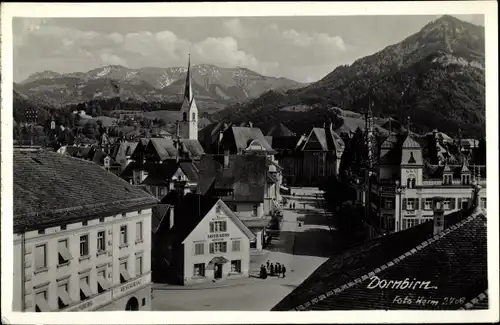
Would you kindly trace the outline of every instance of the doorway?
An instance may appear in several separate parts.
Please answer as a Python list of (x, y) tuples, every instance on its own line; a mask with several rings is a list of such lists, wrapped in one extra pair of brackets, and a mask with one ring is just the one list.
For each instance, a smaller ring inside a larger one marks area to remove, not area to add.
[(216, 263), (214, 266), (214, 277), (215, 279), (219, 279), (222, 278), (222, 264)]
[(129, 299), (126, 305), (126, 310), (129, 311), (135, 311), (139, 310), (139, 303), (136, 297), (133, 297)]

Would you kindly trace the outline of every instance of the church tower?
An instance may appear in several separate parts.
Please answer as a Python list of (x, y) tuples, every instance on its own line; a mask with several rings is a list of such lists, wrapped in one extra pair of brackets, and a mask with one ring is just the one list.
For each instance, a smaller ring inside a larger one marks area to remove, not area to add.
[(190, 61), (190, 56), (188, 62), (188, 67), (186, 79), (183, 102), (181, 107), (182, 121), (183, 130), (185, 130), (183, 137), (192, 140), (198, 140), (198, 111), (194, 97), (192, 86), (191, 78)]

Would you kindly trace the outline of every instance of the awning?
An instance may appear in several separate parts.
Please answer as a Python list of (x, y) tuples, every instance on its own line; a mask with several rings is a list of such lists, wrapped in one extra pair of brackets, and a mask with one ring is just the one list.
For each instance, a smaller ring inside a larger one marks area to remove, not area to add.
[(72, 302), (71, 298), (70, 298), (66, 289), (64, 289), (66, 288), (62, 286), (58, 288), (58, 295), (60, 300), (67, 306), (71, 304)]
[(80, 289), (84, 294), (87, 298), (93, 295), (92, 291), (87, 282), (85, 279), (80, 279)]
[(124, 267), (126, 266), (121, 265), (120, 268), (120, 275), (123, 277), (124, 281), (128, 281), (132, 278), (131, 277), (126, 268)]
[(105, 290), (109, 289), (110, 286), (108, 281), (105, 279), (103, 275), (99, 275), (97, 281), (98, 279), (98, 284), (100, 285), (103, 290)]
[(223, 264), (228, 262), (230, 261), (225, 258), (221, 256), (219, 257), (215, 257), (209, 262), (209, 266), (211, 264)]
[(71, 254), (69, 251), (68, 247), (66, 246), (64, 241), (58, 243), (58, 247), (59, 253), (64, 260), (67, 261), (71, 260), (72, 258)]
[(35, 301), (36, 305), (41, 312), (49, 312), (51, 311), (47, 301), (46, 300), (42, 295), (36, 295)]

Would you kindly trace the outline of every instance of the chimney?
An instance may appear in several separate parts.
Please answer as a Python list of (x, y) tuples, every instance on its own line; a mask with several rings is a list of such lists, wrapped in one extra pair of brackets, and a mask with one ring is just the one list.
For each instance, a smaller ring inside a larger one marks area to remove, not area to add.
[(225, 149), (227, 150), (224, 150), (224, 168), (228, 168), (229, 164), (229, 150)]
[(171, 230), (174, 225), (174, 208), (172, 205), (169, 210), (169, 230), (170, 228)]
[(436, 197), (434, 198), (433, 199), (433, 207), (434, 211), (433, 220), (433, 235), (435, 235), (439, 233), (444, 230), (444, 198), (440, 197)]

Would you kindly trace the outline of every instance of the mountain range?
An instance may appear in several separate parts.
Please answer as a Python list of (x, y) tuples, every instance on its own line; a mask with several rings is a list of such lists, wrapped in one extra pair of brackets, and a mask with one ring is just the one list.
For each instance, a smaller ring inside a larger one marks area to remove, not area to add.
[[(85, 102), (119, 97), (123, 101), (144, 103), (159, 102), (172, 102), (179, 101), (182, 97), (187, 69), (178, 67), (164, 68), (147, 67), (138, 69), (131, 69), (117, 65), (111, 65), (84, 72), (62, 74), (52, 71), (46, 71), (35, 73), (23, 81), (14, 85), (14, 89), (21, 97), (36, 98), (53, 107), (58, 107)], [(195, 95), (199, 106), (202, 110), (210, 108), (218, 108), (257, 96), (270, 89), (289, 89), (305, 85), (285, 78), (267, 77), (245, 68), (222, 68), (207, 64), (192, 65), (192, 82)]]
[(427, 132), (435, 128), (455, 136), (461, 128), (463, 135), (480, 137), (485, 134), (485, 37), (484, 28), (458, 19), (452, 16), (446, 15), (429, 23), (418, 32), (398, 43), (387, 47), (376, 53), (357, 60), (350, 65), (340, 66), (320, 80), (301, 88), (282, 91), (270, 90), (259, 97), (243, 103), (234, 104), (223, 110), (214, 114), (214, 119), (238, 123), (249, 121), (264, 129), (269, 129), (279, 121), (285, 123), (296, 133), (306, 132), (313, 125), (320, 126), (325, 123), (325, 119), (335, 119), (335, 107), (360, 113), (365, 112), (369, 99), (374, 103), (374, 116), (391, 117), (403, 122), (410, 116), (410, 127), (416, 131)]

